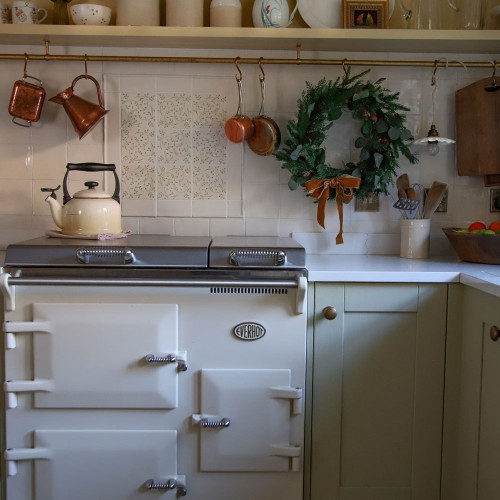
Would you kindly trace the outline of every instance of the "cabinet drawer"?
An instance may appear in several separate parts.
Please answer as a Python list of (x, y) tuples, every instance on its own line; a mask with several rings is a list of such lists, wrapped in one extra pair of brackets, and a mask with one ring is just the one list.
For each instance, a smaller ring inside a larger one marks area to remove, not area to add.
[(419, 287), (416, 285), (399, 285), (390, 283), (388, 284), (358, 284), (346, 285), (345, 290), (345, 311), (381, 312), (392, 312), (396, 311), (405, 312), (416, 312), (418, 308), (419, 296)]

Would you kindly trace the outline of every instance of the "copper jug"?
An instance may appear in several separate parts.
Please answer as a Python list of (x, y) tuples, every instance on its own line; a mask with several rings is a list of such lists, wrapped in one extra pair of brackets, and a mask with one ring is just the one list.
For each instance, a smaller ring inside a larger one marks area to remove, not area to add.
[[(98, 81), (90, 75), (85, 74), (79, 76), (74, 79), (71, 86), (48, 100), (63, 105), (63, 106), (74, 128), (80, 139), (93, 129), (96, 124), (101, 120), (108, 111), (104, 107), (102, 93)], [(74, 87), (77, 81), (83, 78), (90, 79), (95, 83), (97, 91), (99, 103), (98, 105), (84, 99), (74, 94)]]

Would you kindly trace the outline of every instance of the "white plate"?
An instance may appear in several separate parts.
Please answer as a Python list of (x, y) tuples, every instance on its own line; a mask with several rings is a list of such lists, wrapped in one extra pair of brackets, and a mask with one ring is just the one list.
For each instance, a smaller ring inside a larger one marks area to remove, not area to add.
[[(342, 0), (297, 0), (298, 9), (303, 19), (310, 28), (343, 28), (343, 15)], [(394, 0), (389, 0), (389, 16), (392, 16), (394, 8)]]

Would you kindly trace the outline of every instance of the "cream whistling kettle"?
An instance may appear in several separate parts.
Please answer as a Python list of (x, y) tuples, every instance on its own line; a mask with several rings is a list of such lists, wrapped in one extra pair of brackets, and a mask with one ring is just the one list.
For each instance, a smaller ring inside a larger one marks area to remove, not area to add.
[[(106, 233), (115, 234), (122, 232), (121, 226), (120, 187), (115, 164), (80, 163), (78, 164), (68, 164), (66, 173), (63, 182), (63, 204), (58, 203), (55, 192), (61, 187), (54, 188), (41, 188), (42, 192), (50, 192), (45, 201), (49, 204), (54, 223), (61, 229), (61, 234), (77, 236), (89, 236)], [(115, 182), (115, 190), (112, 197), (105, 192), (97, 188), (98, 183), (93, 181), (85, 182), (86, 189), (77, 192), (71, 197), (68, 191), (67, 185), (69, 173), (75, 170), (88, 172), (113, 171)]]

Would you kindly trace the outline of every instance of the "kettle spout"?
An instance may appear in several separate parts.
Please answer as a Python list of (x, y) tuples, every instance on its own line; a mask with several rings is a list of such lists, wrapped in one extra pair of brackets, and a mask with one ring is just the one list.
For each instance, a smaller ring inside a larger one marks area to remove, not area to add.
[(52, 217), (56, 225), (61, 229), (63, 228), (63, 218), (62, 211), (63, 213), (62, 207), (59, 202), (50, 195), (44, 200), (49, 204)]

